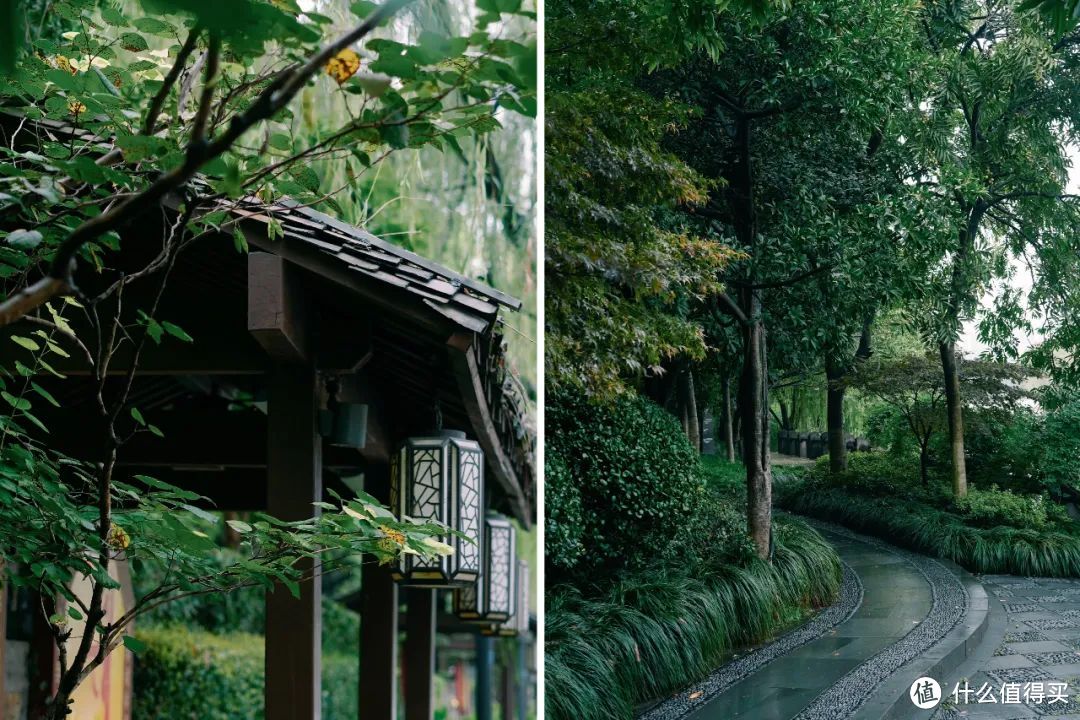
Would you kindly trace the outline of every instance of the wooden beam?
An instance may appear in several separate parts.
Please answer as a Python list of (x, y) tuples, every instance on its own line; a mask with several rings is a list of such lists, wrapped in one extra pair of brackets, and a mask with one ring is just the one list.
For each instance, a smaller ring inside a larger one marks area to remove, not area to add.
[(451, 364), (466, 411), (478, 440), (485, 454), (485, 460), (499, 484), (507, 495), (514, 515), (527, 528), (531, 526), (531, 511), (513, 468), (505, 452), (491, 416), (479, 371), (475, 351), (475, 334), (455, 333), (447, 341)]
[(434, 711), (433, 694), (433, 681), (435, 669), (436, 607), (437, 590), (421, 588), (409, 588), (407, 595), (406, 634), (405, 647), (405, 720), (432, 720)]
[[(367, 562), (362, 568), (359, 706), (359, 717), (363, 720), (397, 720), (398, 618), (398, 587), (392, 577), (390, 568)], [(389, 495), (389, 469), (387, 465), (372, 466), (365, 474), (365, 490), (385, 503)]]
[(308, 328), (304, 296), (296, 270), (281, 256), (263, 252), (251, 252), (248, 257), (248, 330), (274, 360), (284, 363), (305, 363), (309, 357)]
[[(269, 378), (268, 466), (268, 513), (282, 520), (291, 521), (306, 519), (319, 512), (314, 503), (322, 500), (321, 440), (317, 425), (319, 381), (312, 367), (278, 365)], [(265, 671), (265, 720), (320, 720), (321, 713), (321, 575), (300, 584), (299, 598), (295, 598), (281, 585), (266, 596)], [(314, 569), (310, 559), (301, 562), (301, 571), (310, 572)]]
[[(160, 438), (147, 432), (139, 433), (126, 442), (118, 452), (118, 465), (125, 466), (178, 468), (182, 470), (265, 469), (269, 456), (269, 424), (267, 415), (256, 409), (236, 411), (214, 408), (202, 410), (145, 411), (146, 418), (162, 430), (164, 437)], [(52, 429), (47, 439), (54, 448), (77, 458), (88, 459), (96, 457), (104, 443), (100, 420), (91, 414), (76, 413), (66, 410), (46, 414), (47, 425)], [(323, 458), (324, 468), (341, 469), (360, 468), (364, 463), (360, 452), (352, 448), (327, 446)]]

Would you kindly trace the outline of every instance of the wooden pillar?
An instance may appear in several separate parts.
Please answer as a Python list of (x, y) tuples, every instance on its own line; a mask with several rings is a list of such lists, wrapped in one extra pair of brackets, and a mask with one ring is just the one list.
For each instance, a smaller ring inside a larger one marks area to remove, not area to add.
[(492, 720), (492, 683), (493, 641), (491, 637), (476, 633), (476, 720)]
[[(364, 720), (397, 720), (398, 617), (398, 588), (388, 568), (370, 562), (364, 565), (362, 573), (362, 603), (360, 649), (359, 716)], [(389, 467), (381, 464), (368, 467), (365, 472), (365, 490), (384, 503), (389, 497)]]
[(410, 588), (407, 593), (407, 606), (405, 652), (405, 720), (432, 720), (434, 711), (433, 694), (433, 680), (435, 669), (436, 609), (437, 591), (423, 588)]
[[(267, 505), (269, 514), (286, 521), (306, 520), (319, 511), (312, 503), (322, 501), (321, 439), (317, 428), (318, 380), (314, 369), (308, 366), (277, 364), (270, 374), (269, 388)], [(321, 716), (321, 576), (301, 583), (299, 598), (294, 598), (287, 588), (279, 586), (266, 597), (265, 689), (265, 720), (319, 720)], [(306, 560), (305, 572), (311, 572), (312, 563)]]
[(516, 704), (517, 700), (516, 686), (517, 680), (516, 653), (513, 658), (508, 660), (502, 667), (500, 697), (500, 711), (502, 720), (517, 720)]
[[(5, 684), (6, 670), (6, 664), (5, 653), (7, 642), (6, 624), (7, 610), (7, 598), (8, 588), (0, 575), (0, 719), (6, 719), (8, 716), (7, 701), (6, 703), (7, 693)], [(0, 563), (0, 572), (2, 572), (2, 563)]]

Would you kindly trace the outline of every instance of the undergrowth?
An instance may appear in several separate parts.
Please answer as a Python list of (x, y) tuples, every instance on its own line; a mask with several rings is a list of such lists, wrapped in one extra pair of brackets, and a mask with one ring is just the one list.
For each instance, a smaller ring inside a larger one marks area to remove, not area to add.
[(835, 551), (815, 532), (799, 520), (778, 518), (775, 525), (775, 553), (772, 565), (755, 559), (743, 565), (717, 564), (708, 568), (669, 567), (627, 574), (590, 593), (566, 584), (555, 586), (547, 593), (545, 670), (547, 715), (552, 720), (594, 720), (632, 717), (636, 704), (667, 695), (706, 675), (727, 658), (732, 651), (766, 638), (815, 609), (833, 602), (840, 584), (840, 566)]
[(1057, 529), (1036, 529), (1004, 526), (981, 527), (965, 523), (962, 515), (934, 507), (914, 500), (894, 497), (870, 497), (841, 488), (822, 487), (812, 482), (787, 487), (776, 495), (777, 504), (789, 511), (838, 523), (865, 534), (880, 537), (892, 543), (929, 555), (951, 560), (973, 572), (1045, 577), (1080, 577), (1080, 536)]

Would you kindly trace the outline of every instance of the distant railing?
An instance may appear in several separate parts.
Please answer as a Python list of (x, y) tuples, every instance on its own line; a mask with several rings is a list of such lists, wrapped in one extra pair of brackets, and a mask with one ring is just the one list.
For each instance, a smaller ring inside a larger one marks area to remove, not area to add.
[[(828, 454), (828, 434), (823, 432), (805, 432), (780, 430), (778, 440), (778, 453), (812, 459)], [(871, 450), (871, 444), (867, 439), (845, 434), (845, 444), (848, 451), (854, 452)]]

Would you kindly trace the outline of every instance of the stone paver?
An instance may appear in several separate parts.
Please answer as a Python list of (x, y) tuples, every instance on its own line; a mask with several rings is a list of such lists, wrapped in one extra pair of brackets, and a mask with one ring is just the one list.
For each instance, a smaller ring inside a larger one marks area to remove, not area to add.
[[(967, 687), (977, 690), (967, 703), (962, 701), (966, 694), (957, 693), (957, 703), (951, 698), (955, 683), (943, 689), (947, 699), (933, 716), (937, 720), (1031, 720), (1037, 718), (1080, 718), (1080, 611), (1080, 580), (1026, 578), (1003, 575), (988, 575), (980, 578), (989, 593), (999, 600), (1004, 617), (1005, 628), (991, 657), (966, 679)], [(1001, 703), (1001, 692), (1008, 683), (1020, 683), (1020, 703)], [(1051, 701), (1050, 683), (1067, 683), (1068, 702)], [(987, 685), (995, 691), (998, 703), (977, 703), (977, 692)]]

